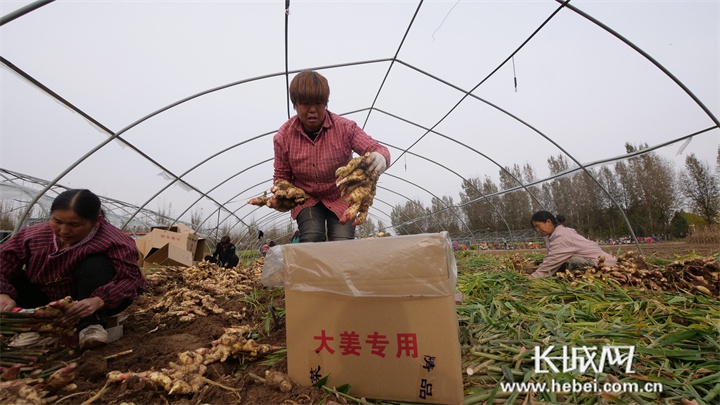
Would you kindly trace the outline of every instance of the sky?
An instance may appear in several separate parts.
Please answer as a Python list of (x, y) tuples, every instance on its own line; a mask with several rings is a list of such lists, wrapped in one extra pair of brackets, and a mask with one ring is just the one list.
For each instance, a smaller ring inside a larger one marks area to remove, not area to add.
[[(328, 78), (331, 89), (329, 111), (347, 116), (389, 148), (394, 162), (381, 179), (370, 217), (389, 225), (392, 207), (412, 199), (429, 205), (432, 197), (450, 196), (459, 204), (462, 179), (489, 176), (497, 181), (500, 166), (531, 164), (539, 178), (548, 176), (547, 158), (561, 154), (583, 165), (625, 154), (625, 144), (658, 146), (710, 128), (715, 128), (656, 151), (680, 168), (690, 153), (714, 167), (720, 136), (715, 124), (720, 114), (720, 1), (570, 1), (577, 12), (554, 1), (291, 1), (287, 12), (284, 1), (67, 1), (57, 0), (0, 27), (0, 56), (99, 123), (105, 131), (54, 99), (3, 64), (0, 73), (0, 168), (67, 186), (88, 188), (103, 196), (182, 216), (186, 221), (193, 212), (211, 224), (217, 222), (217, 203), (225, 207), (219, 218), (241, 228), (254, 220), (284, 226), (290, 222), (289, 214), (247, 205), (246, 201), (270, 188), (273, 169), (272, 135), (294, 112), (287, 102), (286, 61), (288, 70), (317, 69)], [(32, 2), (0, 0), (0, 15), (4, 16)], [(618, 37), (582, 15), (601, 22)], [(120, 138), (106, 144), (109, 135), (120, 133)], [(171, 183), (173, 176), (182, 177), (185, 184)]]

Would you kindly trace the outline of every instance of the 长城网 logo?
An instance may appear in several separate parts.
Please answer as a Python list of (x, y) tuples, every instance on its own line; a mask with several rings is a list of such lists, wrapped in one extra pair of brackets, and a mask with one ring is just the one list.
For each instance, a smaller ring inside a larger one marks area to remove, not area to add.
[(558, 352), (555, 345), (551, 345), (543, 350), (539, 345), (534, 348), (535, 373), (557, 373), (578, 372), (583, 373), (590, 370), (596, 373), (603, 373), (606, 366), (616, 366), (624, 369), (624, 373), (635, 373), (632, 368), (635, 351), (635, 346), (604, 346), (600, 347), (592, 346), (582, 346), (574, 347), (562, 346)]

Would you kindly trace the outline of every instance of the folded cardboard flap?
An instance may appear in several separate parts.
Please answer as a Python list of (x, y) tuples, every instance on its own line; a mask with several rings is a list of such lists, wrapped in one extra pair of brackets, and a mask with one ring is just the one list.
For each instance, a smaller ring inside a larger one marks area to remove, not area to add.
[(290, 291), (324, 291), (355, 296), (445, 296), (453, 294), (457, 276), (457, 271), (448, 232), (346, 241), (281, 245), (270, 250), (264, 264), (262, 281), (265, 285), (283, 287)]
[(193, 233), (191, 229), (185, 226), (174, 226), (172, 227), (153, 227), (149, 233), (136, 240), (136, 244), (140, 254), (139, 266), (145, 268), (150, 267), (151, 264), (155, 266), (160, 265), (193, 266), (193, 260), (198, 261), (203, 260), (198, 258), (204, 250), (204, 245), (199, 244), (201, 239)]
[(191, 253), (175, 245), (169, 243), (158, 249), (153, 248), (145, 258), (143, 266), (146, 268), (152, 265), (173, 266), (192, 266), (192, 260), (193, 258)]

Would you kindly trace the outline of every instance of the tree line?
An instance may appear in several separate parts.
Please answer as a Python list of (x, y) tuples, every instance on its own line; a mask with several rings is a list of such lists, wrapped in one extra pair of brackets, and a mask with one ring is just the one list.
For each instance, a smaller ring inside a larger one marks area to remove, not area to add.
[[(673, 162), (653, 152), (642, 153), (649, 146), (626, 143), (626, 151), (631, 157), (597, 168), (578, 169), (564, 155), (552, 156), (547, 159), (550, 176), (546, 179), (539, 180), (533, 167), (528, 164), (505, 167), (499, 171), (499, 183), (488, 176), (467, 179), (462, 182), (457, 205), (452, 195), (432, 199), (428, 207), (417, 199), (393, 206), (391, 217), (394, 234), (407, 234), (446, 231), (453, 233), (488, 231), (496, 232), (526, 230), (530, 227), (530, 216), (539, 209), (566, 216), (566, 224), (591, 239), (621, 238), (630, 235), (628, 221), (636, 236), (684, 237), (690, 225), (710, 225), (720, 223), (720, 145), (714, 169), (709, 163), (701, 161), (692, 153), (686, 157), (684, 167), (676, 171)], [(375, 229), (384, 230), (383, 223), (373, 224), (370, 220), (357, 232), (362, 235)]]

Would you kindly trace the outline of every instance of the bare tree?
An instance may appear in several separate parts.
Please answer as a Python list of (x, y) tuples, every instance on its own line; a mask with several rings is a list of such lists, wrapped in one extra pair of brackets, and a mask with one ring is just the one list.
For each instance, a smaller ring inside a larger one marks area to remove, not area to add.
[[(513, 229), (526, 229), (529, 218), (532, 214), (530, 211), (530, 199), (524, 188), (520, 190), (502, 195), (501, 201), (502, 203), (501, 209), (502, 213), (508, 224)], [(523, 182), (523, 174), (519, 164), (515, 164), (511, 167), (507, 167), (499, 172), (500, 183), (500, 187), (505, 190), (517, 187)]]
[[(626, 163), (620, 162), (615, 165), (625, 197), (626, 211), (629, 221), (634, 227), (637, 235), (667, 234), (668, 227), (671, 219), (679, 204), (675, 172), (671, 163), (668, 159), (658, 156), (655, 152), (651, 152), (631, 158)], [(626, 151), (630, 153), (647, 148), (646, 144), (638, 146), (626, 143)]]
[(500, 202), (500, 197), (486, 197), (498, 192), (498, 187), (489, 176), (485, 176), (484, 180), (477, 178), (472, 178), (463, 182), (460, 194), (461, 201), (468, 225), (473, 230), (481, 230), (485, 229), (498, 230), (505, 228), (497, 207)]
[[(544, 187), (546, 193), (549, 192), (549, 196), (556, 213), (562, 214), (569, 218), (577, 218), (575, 207), (575, 200), (572, 181), (569, 176), (564, 176), (553, 180)], [(549, 171), (551, 175), (556, 175), (569, 169), (569, 161), (561, 154), (556, 157), (551, 157), (547, 159)]]
[(699, 161), (693, 153), (686, 157), (685, 164), (685, 170), (680, 171), (680, 188), (690, 207), (693, 211), (704, 219), (709, 224), (714, 224), (720, 212), (720, 181), (713, 173), (713, 171), (709, 164)]
[[(622, 233), (627, 233), (627, 228), (621, 213), (607, 194), (601, 192), (597, 197), (602, 208), (602, 218), (600, 224), (601, 234), (606, 237), (611, 237), (616, 238)], [(622, 205), (625, 195), (624, 191), (620, 184), (618, 177), (612, 169), (604, 165), (599, 171), (597, 176), (598, 180), (602, 186), (615, 201), (624, 208), (628, 204)]]
[(166, 226), (170, 225), (171, 221), (171, 217), (173, 214), (172, 206), (172, 202), (168, 203), (164, 201), (163, 202), (162, 206), (158, 206), (158, 209), (155, 216), (156, 223), (161, 226)]
[(429, 224), (428, 232), (434, 232), (447, 231), (451, 233), (459, 232), (461, 225), (460, 217), (461, 213), (455, 206), (452, 197), (448, 196), (443, 196), (441, 200), (435, 197), (432, 198), (430, 212), (431, 210), (434, 221)]
[[(530, 210), (533, 213), (539, 210), (543, 209), (543, 205), (545, 204), (542, 200), (541, 195), (541, 191), (540, 187), (536, 186), (530, 186), (526, 188), (535, 198), (529, 196), (531, 205)], [(526, 183), (531, 183), (535, 181), (537, 177), (534, 169), (527, 161), (523, 167), (523, 175)], [(540, 200), (539, 203), (536, 199)]]
[(424, 233), (427, 232), (427, 224), (429, 216), (429, 210), (426, 209), (420, 201), (410, 200), (403, 205), (399, 204), (392, 208), (391, 217), (393, 226), (398, 234), (404, 235)]
[(199, 226), (203, 219), (203, 208), (201, 207), (198, 209), (194, 209), (191, 213), (191, 223), (194, 227), (196, 230), (200, 227)]
[(364, 238), (371, 236), (375, 233), (375, 227), (371, 218), (368, 217), (362, 224), (356, 227), (356, 237)]
[(16, 222), (14, 218), (13, 211), (13, 204), (8, 201), (0, 201), (0, 230), (10, 230), (14, 229)]

